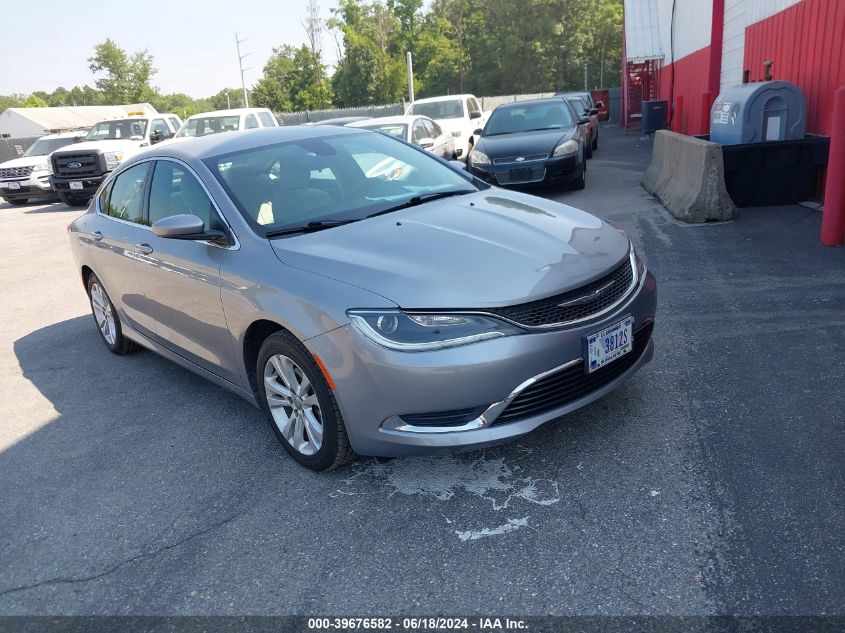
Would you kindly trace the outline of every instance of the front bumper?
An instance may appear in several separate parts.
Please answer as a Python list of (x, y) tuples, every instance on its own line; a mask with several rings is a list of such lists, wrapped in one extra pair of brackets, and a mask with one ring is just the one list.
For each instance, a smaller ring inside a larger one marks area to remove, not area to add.
[[(108, 174), (103, 174), (99, 175), (91, 175), (78, 177), (58, 176), (54, 175), (50, 176), (50, 184), (55, 192), (63, 192), (75, 195), (82, 195), (93, 196), (101, 184)], [(81, 183), (81, 188), (71, 188), (71, 182)]]
[(55, 193), (52, 189), (49, 180), (49, 174), (45, 172), (41, 173), (32, 173), (28, 178), (9, 178), (0, 180), (0, 196), (13, 199), (28, 199), (32, 198), (47, 199), (55, 199)]
[[(648, 326), (653, 322), (656, 305), (656, 283), (652, 273), (646, 272), (630, 297), (609, 316), (572, 328), (498, 338), (464, 346), (428, 352), (407, 353), (383, 348), (371, 342), (350, 324), (305, 341), (309, 351), (320, 358), (335, 383), (335, 396), (342, 413), (353, 450), (362, 455), (389, 456), (414, 455), (480, 448), (520, 436), (547, 422), (581, 407), (611, 392), (652, 358), (654, 349)], [(510, 402), (539, 377), (584, 357), (584, 337), (630, 316), (634, 318), (633, 331), (648, 329), (649, 336), (625, 370), (587, 393), (552, 409), (498, 424), (490, 409), (499, 405), (496, 415), (502, 415)], [(409, 428), (400, 418), (428, 412), (464, 411), (479, 411), (462, 428)]]
[(579, 177), (584, 167), (580, 154), (576, 154), (571, 156), (499, 165), (494, 164), (481, 166), (468, 164), (468, 172), (492, 184), (502, 186), (560, 183), (572, 181)]

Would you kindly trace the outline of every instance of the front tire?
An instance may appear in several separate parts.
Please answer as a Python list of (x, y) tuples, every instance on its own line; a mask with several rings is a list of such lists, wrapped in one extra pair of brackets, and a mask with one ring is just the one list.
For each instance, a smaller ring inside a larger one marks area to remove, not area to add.
[(570, 189), (575, 190), (581, 190), (585, 189), (586, 183), (586, 172), (587, 168), (586, 163), (586, 155), (582, 163), (582, 169), (580, 174), (578, 178), (570, 183)]
[(72, 207), (86, 206), (90, 200), (90, 196), (80, 196), (71, 194), (64, 192), (58, 192), (58, 196), (60, 201), (67, 206)]
[(14, 206), (22, 206), (26, 204), (27, 204), (28, 200), (27, 198), (21, 198), (15, 199), (5, 198), (6, 201), (10, 204)]
[(354, 457), (339, 408), (327, 381), (313, 357), (297, 339), (288, 332), (282, 331), (269, 336), (263, 343), (259, 352), (256, 373), (260, 403), (278, 439), (288, 454), (305, 467), (317, 471), (333, 470), (351, 461)]
[(101, 282), (95, 274), (91, 274), (88, 280), (88, 293), (93, 315), (100, 335), (109, 351), (117, 355), (125, 355), (137, 349), (137, 345), (123, 335), (120, 320), (116, 310)]

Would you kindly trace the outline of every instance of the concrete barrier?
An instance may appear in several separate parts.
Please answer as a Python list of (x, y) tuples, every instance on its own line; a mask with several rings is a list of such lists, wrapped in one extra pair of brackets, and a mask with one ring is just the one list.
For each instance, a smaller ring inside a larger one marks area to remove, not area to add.
[(737, 210), (725, 187), (724, 166), (721, 146), (715, 143), (665, 130), (660, 130), (655, 133), (652, 161), (642, 180), (643, 187), (658, 198), (673, 216), (686, 222), (694, 223), (729, 220), (737, 217)]

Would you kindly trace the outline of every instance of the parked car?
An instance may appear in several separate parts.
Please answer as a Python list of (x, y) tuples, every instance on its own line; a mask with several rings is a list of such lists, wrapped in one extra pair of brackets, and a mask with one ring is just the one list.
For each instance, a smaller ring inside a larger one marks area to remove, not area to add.
[(469, 172), (488, 182), (505, 186), (538, 183), (568, 183), (573, 189), (584, 189), (586, 182), (586, 144), (577, 119), (566, 102), (558, 97), (509, 103), (498, 106), (491, 114), (478, 142), (469, 155), (467, 164)]
[(79, 141), (85, 136), (86, 131), (76, 131), (42, 136), (19, 157), (0, 163), (0, 196), (12, 205), (24, 205), (31, 199), (53, 201), (59, 198), (50, 186), (49, 177), (51, 173), (50, 155), (53, 151)]
[[(105, 182), (88, 210), (69, 225), (70, 242), (103, 344), (117, 355), (143, 345), (261, 406), (284, 449), (303, 465), (318, 470), (334, 468), (358, 455), (408, 455), (484, 446), (518, 437), (611, 392), (652, 357), (656, 283), (624, 234), (595, 216), (552, 201), (492, 187), (416, 148), (379, 133), (349, 128), (293, 126), (244, 134), (218, 135), (158, 147), (127, 160)], [(398, 163), (402, 170), (366, 176), (376, 162)]]
[(590, 109), (596, 109), (604, 107), (604, 104), (600, 101), (594, 101), (592, 94), (588, 91), (567, 91), (565, 92), (556, 92), (553, 96), (560, 97), (573, 96), (581, 98), (589, 105)]
[(156, 112), (150, 113), (140, 111), (129, 113), (126, 118), (103, 121), (94, 125), (81, 142), (70, 147), (57, 150), (50, 157), (52, 172), (49, 183), (62, 202), (69, 206), (79, 206), (86, 205), (108, 174), (122, 162), (144, 148), (173, 137), (175, 130), (167, 117)]
[(270, 110), (265, 108), (241, 108), (237, 109), (221, 110), (196, 114), (188, 118), (181, 126), (176, 134), (176, 138), (183, 138), (203, 136), (224, 132), (269, 127), (278, 127), (278, 123)]
[(369, 116), (349, 116), (347, 117), (340, 117), (322, 120), (317, 122), (305, 124), (308, 125), (316, 125), (321, 126), (326, 125), (343, 126), (373, 118)]
[(347, 124), (351, 127), (358, 127), (383, 133), (416, 145), (436, 155), (448, 160), (456, 159), (456, 153), (453, 135), (444, 132), (435, 121), (423, 116), (412, 116), (381, 117)]
[(576, 115), (579, 119), (583, 118), (587, 120), (585, 127), (587, 134), (587, 159), (592, 158), (592, 153), (598, 149), (599, 125), (598, 110), (591, 107), (582, 97), (574, 96), (564, 96), (563, 98), (571, 105)]
[(456, 156), (465, 159), (469, 152), (478, 140), (478, 136), (473, 131), (484, 126), (487, 116), (481, 109), (480, 102), (476, 97), (470, 94), (457, 95), (427, 98), (416, 100), (407, 108), (406, 115), (422, 115), (434, 120), (442, 129), (453, 136), (455, 140)]

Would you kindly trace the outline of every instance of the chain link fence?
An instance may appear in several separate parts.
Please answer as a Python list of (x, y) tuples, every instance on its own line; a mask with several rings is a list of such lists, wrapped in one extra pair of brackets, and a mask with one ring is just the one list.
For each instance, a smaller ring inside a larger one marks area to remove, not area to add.
[(11, 159), (19, 157), (36, 141), (38, 137), (22, 137), (24, 138), (5, 139), (0, 139), (0, 162), (4, 162)]

